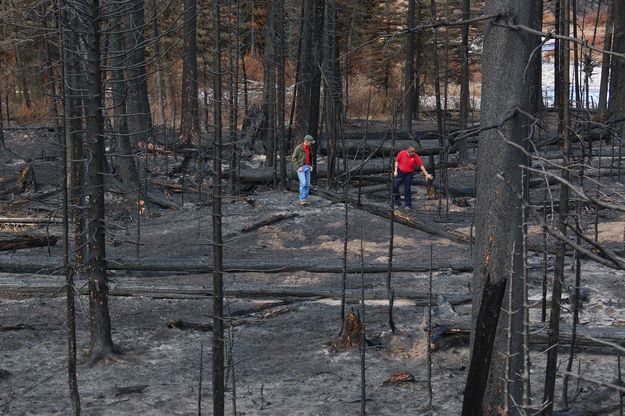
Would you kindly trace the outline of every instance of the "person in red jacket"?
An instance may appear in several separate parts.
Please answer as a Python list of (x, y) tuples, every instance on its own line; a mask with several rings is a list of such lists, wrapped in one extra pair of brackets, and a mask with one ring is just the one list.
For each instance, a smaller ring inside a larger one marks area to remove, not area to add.
[(403, 183), (404, 189), (404, 195), (405, 207), (409, 210), (412, 206), (411, 185), (416, 167), (419, 167), (425, 176), (427, 180), (432, 180), (433, 176), (428, 173), (414, 147), (411, 146), (399, 152), (396, 158), (394, 170), (393, 192), (395, 207), (401, 207), (400, 187)]

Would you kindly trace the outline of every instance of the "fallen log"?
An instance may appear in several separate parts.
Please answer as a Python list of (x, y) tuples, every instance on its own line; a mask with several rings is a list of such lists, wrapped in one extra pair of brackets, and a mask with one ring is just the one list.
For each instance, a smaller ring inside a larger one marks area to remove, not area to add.
[(380, 192), (389, 192), (389, 185), (388, 183), (386, 184), (379, 184), (367, 186), (363, 186), (359, 188), (358, 189), (358, 193), (359, 192), (364, 195)]
[[(129, 203), (134, 204), (139, 196), (137, 192), (129, 190), (127, 186), (113, 176), (107, 176), (106, 180), (109, 186), (117, 190), (117, 191), (125, 196)], [(158, 195), (152, 191), (147, 191), (145, 196), (148, 201), (153, 203), (164, 208), (177, 209), (181, 207), (174, 202)]]
[[(322, 264), (305, 261), (277, 264), (271, 263), (231, 261), (224, 264), (223, 271), (229, 273), (282, 273), (289, 272), (332, 273), (340, 273), (344, 270), (342, 263), (333, 263), (327, 261)], [(107, 259), (106, 264), (106, 270), (129, 271), (160, 272), (211, 273), (214, 267), (208, 263), (163, 258), (155, 259), (144, 259), (140, 262), (134, 262), (124, 259)], [(62, 268), (62, 259), (41, 258), (37, 259), (29, 258), (0, 258), (0, 271), (14, 273), (59, 273)], [(441, 263), (433, 265), (433, 271), (450, 271), (456, 273), (470, 272), (474, 269), (468, 261), (464, 263)], [(410, 272), (417, 273), (430, 271), (429, 266), (414, 264), (408, 264), (394, 263), (392, 270), (396, 272)], [(385, 273), (388, 269), (388, 264), (365, 264), (363, 269), (364, 273)], [(361, 265), (357, 262), (347, 264), (347, 273), (361, 273)]]
[(54, 236), (38, 236), (25, 235), (21, 236), (8, 239), (0, 239), (0, 251), (6, 251), (23, 249), (28, 248), (40, 247), (53, 246), (57, 244), (58, 238)]
[[(270, 288), (250, 288), (224, 289), (224, 295), (230, 298), (251, 299), (296, 298), (314, 298), (341, 299), (342, 295), (340, 291), (336, 290), (304, 289), (277, 287)], [(209, 298), (213, 296), (213, 290), (206, 288), (171, 287), (138, 287), (112, 286), (109, 290), (109, 296), (124, 297), (138, 296), (159, 299), (198, 299)], [(49, 296), (65, 296), (65, 286), (61, 283), (54, 285), (35, 285), (31, 286), (4, 284), (0, 283), (0, 297), (18, 296), (23, 297), (44, 295)], [(395, 298), (407, 299), (413, 301), (415, 306), (427, 306), (429, 299), (428, 295), (416, 290), (409, 290), (397, 288), (395, 292)], [(453, 305), (463, 305), (471, 303), (472, 299), (471, 294), (444, 294), (446, 301)], [(386, 289), (367, 290), (367, 300), (388, 300), (388, 295)], [(348, 301), (359, 301), (361, 297), (361, 289), (348, 289), (345, 296)], [(88, 287), (83, 287), (75, 289), (82, 295), (88, 295)], [(433, 299), (431, 304), (436, 305), (437, 301)]]
[[(394, 212), (387, 208), (371, 204), (359, 203), (351, 197), (348, 197), (349, 204), (357, 208), (381, 217), (390, 219), (392, 215), (394, 221), (401, 224), (424, 232), (428, 234), (447, 239), (462, 244), (468, 244), (470, 241), (470, 237), (462, 233), (456, 231), (443, 229), (433, 223), (418, 219), (406, 213), (397, 210)], [(333, 202), (344, 202), (344, 197), (327, 191), (319, 190), (314, 193)]]
[[(293, 300), (283, 300), (264, 303), (251, 308), (246, 308), (234, 311), (227, 316), (224, 316), (224, 320), (227, 327), (232, 327), (241, 325), (252, 321), (248, 319), (231, 319), (237, 317), (250, 316), (260, 320), (270, 318), (287, 312), (291, 309), (287, 305), (296, 302)], [(202, 332), (207, 332), (212, 331), (213, 327), (212, 323), (198, 323), (178, 319), (174, 320), (168, 320), (165, 324), (166, 328), (182, 330), (194, 330)], [(303, 300), (297, 299), (301, 302)]]
[[(391, 141), (394, 135), (396, 141), (411, 141), (413, 145), (417, 142), (423, 143), (429, 141), (434, 141), (438, 142), (440, 136), (437, 131), (421, 131), (414, 133), (403, 131), (397, 131), (384, 130), (380, 131), (367, 131), (366, 136), (367, 140), (376, 141), (386, 140)], [(349, 133), (343, 134), (342, 139), (347, 140), (364, 140), (365, 136), (364, 131), (360, 133)], [(320, 141), (328, 141), (329, 137), (321, 133), (319, 136)]]
[[(452, 186), (448, 186), (446, 191), (452, 196), (475, 197), (475, 188)], [(385, 191), (388, 192), (388, 184), (380, 184), (376, 185), (373, 185), (361, 188), (360, 192), (363, 194), (367, 194), (372, 193)], [(418, 179), (413, 179), (412, 184), (420, 186), (428, 186), (428, 182), (426, 180)], [(445, 191), (445, 187), (439, 184), (434, 183), (433, 185), (436, 190), (442, 193)], [(383, 178), (383, 182), (388, 182), (388, 178)]]
[(22, 218), (18, 218), (0, 217), (0, 224), (38, 224), (59, 223), (63, 223), (62, 219), (54, 217), (46, 218), (27, 218), (29, 217)]
[[(415, 140), (396, 140), (394, 145), (390, 137), (384, 142), (369, 138), (365, 141), (364, 139), (346, 139), (338, 141), (338, 154), (343, 155), (344, 150), (348, 156), (360, 155), (363, 156), (375, 156), (379, 157), (394, 154), (410, 146), (416, 146)], [(438, 155), (444, 150), (440, 147), (426, 147), (418, 150), (418, 155), (423, 156)], [(328, 141), (323, 141), (317, 146), (318, 154), (327, 155), (328, 151)]]
[(244, 226), (241, 231), (242, 233), (246, 233), (254, 231), (259, 229), (265, 226), (271, 225), (288, 219), (294, 218), (299, 216), (296, 212), (291, 214), (278, 214), (264, 220), (251, 224)]
[(170, 320), (166, 322), (165, 326), (170, 329), (187, 330), (194, 330), (202, 332), (207, 332), (212, 331), (214, 325), (210, 324), (200, 323), (195, 323), (182, 320)]
[(134, 394), (139, 394), (143, 392), (150, 385), (144, 385), (122, 386), (117, 386), (116, 384), (115, 389), (115, 396), (118, 397), (123, 395)]
[[(392, 168), (388, 158), (373, 158), (366, 160), (347, 160), (347, 168), (352, 179), (366, 175), (384, 174), (388, 175)], [(274, 172), (272, 167), (259, 167), (241, 166), (237, 174), (241, 182), (246, 183), (257, 183), (264, 184), (273, 182), (273, 176)], [(326, 178), (328, 173), (327, 164), (318, 164), (315, 173), (318, 178)], [(297, 180), (297, 172), (293, 169), (289, 168), (287, 171), (288, 178), (292, 180)], [(347, 175), (343, 170), (343, 163), (341, 158), (338, 162), (339, 170), (338, 175), (344, 177)], [(454, 161), (448, 161), (447, 166), (454, 167), (459, 164)], [(222, 177), (227, 179), (231, 172), (225, 171)], [(442, 167), (437, 163), (437, 168)], [(374, 179), (375, 182), (381, 179)]]
[[(615, 344), (622, 347), (625, 346), (625, 328), (602, 326), (604, 327), (591, 327), (583, 326), (577, 326), (576, 345), (581, 349), (589, 349), (606, 354), (613, 354), (617, 351), (607, 343)], [(436, 337), (433, 341), (444, 343), (451, 338), (460, 338), (460, 341), (468, 344), (470, 333), (470, 325), (468, 319), (455, 322), (445, 321), (436, 324), (434, 333)], [(548, 328), (545, 324), (532, 324), (530, 327), (530, 345), (540, 346), (542, 347), (548, 344), (549, 339)], [(570, 345), (572, 340), (572, 327), (569, 325), (560, 325), (559, 346)], [(452, 345), (457, 345), (457, 342), (452, 342)]]
[[(246, 166), (242, 166), (237, 174), (241, 182), (250, 183), (271, 183), (273, 180), (273, 167), (262, 167), (254, 168)], [(373, 159), (366, 162), (362, 169), (362, 174), (374, 174), (385, 173), (390, 170), (390, 165), (388, 160)], [(318, 178), (323, 178), (327, 177), (328, 171), (326, 164), (318, 164), (315, 173)], [(294, 169), (288, 169), (287, 174), (291, 180), (298, 180), (297, 173)], [(349, 160), (348, 165), (348, 169), (353, 169), (359, 166), (359, 164)], [(229, 172), (225, 172), (222, 177), (226, 178), (229, 176)], [(353, 173), (360, 173), (360, 168)], [(342, 161), (338, 164), (342, 167)]]
[(0, 326), (0, 332), (16, 331), (25, 330), (35, 330), (36, 328), (28, 324), (20, 323), (19, 324), (13, 325), (6, 325)]
[[(46, 130), (52, 132), (54, 131), (54, 127), (48, 126), (34, 126), (30, 125), (18, 126), (8, 126), (6, 125), (2, 127), (6, 131), (39, 131)], [(15, 121), (12, 117), (11, 120)]]
[(176, 209), (180, 208), (180, 206), (174, 202), (172, 201), (162, 197), (151, 191), (148, 191), (146, 196), (147, 200), (155, 204), (165, 208)]

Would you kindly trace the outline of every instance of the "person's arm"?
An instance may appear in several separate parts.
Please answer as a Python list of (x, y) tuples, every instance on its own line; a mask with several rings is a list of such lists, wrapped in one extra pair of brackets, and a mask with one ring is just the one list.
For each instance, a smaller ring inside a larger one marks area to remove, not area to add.
[(295, 147), (295, 148), (292, 155), (292, 164), (295, 169), (298, 170), (302, 167), (300, 166), (299, 165), (299, 155), (300, 149), (299, 145)]
[(426, 178), (428, 180), (433, 180), (433, 176), (427, 172), (427, 171), (424, 165), (423, 164), (419, 167)]
[(415, 154), (416, 158), (416, 162), (422, 172), (428, 181), (429, 180), (433, 180), (433, 176), (428, 173), (419, 155)]
[(396, 176), (398, 175), (398, 171), (399, 161), (401, 153), (400, 151), (396, 157), (394, 167), (394, 171), (393, 175)]

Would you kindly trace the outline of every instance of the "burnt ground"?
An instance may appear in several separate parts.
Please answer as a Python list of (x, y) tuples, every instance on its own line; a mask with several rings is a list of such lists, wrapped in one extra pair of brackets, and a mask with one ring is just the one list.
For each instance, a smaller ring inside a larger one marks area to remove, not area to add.
[[(228, 375), (227, 412), (250, 415), (355, 415), (360, 413), (360, 359), (358, 350), (335, 349), (331, 341), (339, 330), (341, 273), (270, 272), (226, 273), (226, 291), (238, 289), (256, 293), (254, 297), (228, 297), (228, 312), (237, 323), (228, 333), (234, 371)], [(128, 296), (110, 296), (114, 340), (123, 350), (124, 363), (87, 367), (83, 351), (89, 344), (88, 301), (84, 295), (77, 298), (78, 344), (81, 349), (78, 373), (83, 415), (197, 415), (200, 367), (203, 363), (202, 400), (204, 414), (211, 414), (210, 371), (211, 332), (167, 328), (167, 321), (178, 320), (201, 324), (211, 323), (211, 298), (197, 291), (212, 288), (211, 274), (158, 272), (112, 271), (111, 288)], [(391, 281), (398, 294), (395, 304), (396, 334), (388, 331), (384, 273), (347, 274), (348, 307), (360, 312), (358, 293), (364, 283), (366, 302), (364, 320), (371, 345), (366, 352), (367, 412), (372, 415), (459, 414), (468, 364), (467, 336), (461, 335), (440, 340), (432, 358), (433, 409), (427, 409), (427, 367), (423, 301), (428, 292), (428, 272), (394, 272)], [(65, 300), (60, 292), (64, 277), (50, 273), (12, 273), (0, 270), (0, 413), (10, 415), (63, 415), (68, 413), (66, 357)], [(309, 207), (299, 207), (295, 192), (281, 192), (258, 186), (242, 196), (226, 197), (223, 203), (226, 264), (342, 264), (345, 206), (313, 195)], [(152, 262), (211, 261), (211, 209), (208, 197), (189, 192), (184, 198), (173, 187), (156, 189), (182, 207), (173, 211), (150, 205), (141, 218), (141, 240), (137, 241), (137, 216), (117, 194), (107, 194), (107, 258), (116, 260)], [(35, 168), (38, 188), (25, 193), (3, 192), (0, 203), (3, 216), (45, 217), (58, 212), (59, 159), (49, 131), (12, 131), (0, 161), (0, 187), (8, 191), (20, 167), (29, 160)], [(456, 273), (445, 265), (470, 262), (471, 247), (435, 237), (395, 223), (394, 263), (427, 266), (433, 250), (433, 292), (457, 303), (453, 308), (439, 297), (434, 321), (453, 321), (466, 328), (470, 313), (471, 273)], [(625, 325), (625, 274), (583, 260), (582, 279), (587, 299), (581, 313), (582, 326), (616, 328)], [(359, 265), (362, 236), (365, 264), (387, 264), (389, 220), (349, 207), (349, 264)], [(405, 215), (436, 222), (442, 227), (469, 233), (475, 200), (468, 198), (469, 208), (450, 204), (447, 217), (439, 213), (439, 201), (427, 199), (424, 188), (416, 187), (415, 210)], [(573, 379), (570, 386), (571, 406), (588, 414), (617, 414), (618, 397), (614, 391), (591, 382)], [(602, 351), (584, 350), (576, 354), (575, 372), (592, 380), (613, 383), (617, 375), (615, 354)], [(530, 254), (529, 295), (534, 302), (531, 319), (539, 322), (543, 263), (542, 252)], [(607, 213), (601, 217), (599, 240), (615, 248), (622, 245), (624, 219)], [(61, 264), (62, 246), (51, 246), (0, 253), (1, 260), (56, 259)], [(35, 226), (2, 225), (1, 238), (24, 234), (61, 236), (59, 224)], [(532, 348), (532, 392), (536, 403), (541, 399), (545, 357), (540, 344)], [(298, 215), (247, 234), (240, 232), (244, 226), (281, 213)], [(464, 185), (472, 183), (472, 169), (451, 169), (449, 181)], [(413, 374), (415, 382), (384, 385), (384, 381), (399, 370)], [(124, 394), (120, 387), (142, 386), (141, 392)], [(565, 303), (563, 323), (571, 322), (570, 306)], [(288, 291), (311, 291), (311, 296), (288, 296)], [(572, 283), (571, 258), (567, 263), (567, 287)], [(384, 204), (384, 193), (369, 198), (372, 203)], [(547, 274), (553, 275), (553, 257), (547, 256)], [(560, 355), (560, 376), (566, 365), (566, 353)], [(562, 377), (558, 378), (557, 393), (562, 394)], [(26, 295), (20, 288), (41, 289)], [(532, 240), (541, 241), (540, 235), (533, 229)], [(150, 166), (153, 175), (162, 161)], [(261, 295), (270, 290), (284, 295)], [(86, 280), (79, 278), (76, 286), (83, 287)]]

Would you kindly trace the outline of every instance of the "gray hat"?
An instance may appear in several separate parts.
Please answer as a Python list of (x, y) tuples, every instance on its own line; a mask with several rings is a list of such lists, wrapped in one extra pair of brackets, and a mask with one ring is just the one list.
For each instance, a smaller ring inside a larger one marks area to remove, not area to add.
[(311, 135), (307, 135), (304, 137), (304, 141), (313, 144), (315, 143), (315, 141)]

